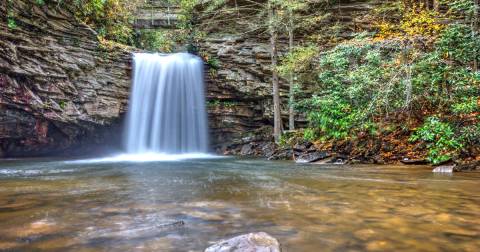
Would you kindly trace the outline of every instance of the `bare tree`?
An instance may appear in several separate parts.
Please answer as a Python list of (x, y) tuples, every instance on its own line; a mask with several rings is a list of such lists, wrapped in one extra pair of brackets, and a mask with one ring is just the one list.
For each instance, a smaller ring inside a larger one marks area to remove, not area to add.
[(269, 27), (270, 39), (271, 55), (272, 77), (273, 101), (274, 123), (274, 136), (275, 142), (279, 143), (282, 133), (282, 123), (280, 103), (279, 78), (277, 70), (278, 58), (277, 44), (278, 40), (278, 29), (276, 24), (277, 18), (277, 5), (274, 1), (269, 1), (268, 4)]

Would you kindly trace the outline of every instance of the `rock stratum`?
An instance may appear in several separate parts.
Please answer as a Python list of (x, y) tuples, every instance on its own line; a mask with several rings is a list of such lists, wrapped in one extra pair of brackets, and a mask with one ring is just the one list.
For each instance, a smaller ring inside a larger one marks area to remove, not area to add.
[[(99, 42), (94, 31), (87, 26), (77, 22), (72, 13), (59, 7), (46, 5), (40, 6), (31, 0), (21, 1), (1, 1), (0, 6), (1, 18), (0, 29), (0, 154), (7, 156), (32, 156), (58, 154), (65, 152), (85, 152), (79, 147), (94, 146), (99, 143), (113, 142), (119, 137), (117, 133), (119, 128), (121, 116), (125, 111), (129, 93), (131, 65), (131, 56), (129, 51), (122, 48), (107, 48)], [(11, 13), (15, 22), (13, 27), (8, 27), (6, 13)]]

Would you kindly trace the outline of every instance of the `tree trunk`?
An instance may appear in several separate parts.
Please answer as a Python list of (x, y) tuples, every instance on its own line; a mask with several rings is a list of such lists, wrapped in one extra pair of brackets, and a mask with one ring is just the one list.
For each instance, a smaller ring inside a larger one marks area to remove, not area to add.
[(433, 3), (434, 11), (438, 12), (440, 9), (440, 5), (439, 0), (433, 0)]
[[(293, 105), (294, 101), (294, 73), (290, 71), (289, 82), (289, 130), (294, 130), (295, 128), (295, 118)], [(289, 51), (291, 52), (293, 51), (294, 43), (294, 33), (293, 18), (291, 13), (290, 12), (289, 23), (289, 27), (288, 31), (289, 37)]]
[[(473, 26), (472, 28), (473, 36), (475, 36), (478, 34), (479, 22), (479, 8), (480, 8), (479, 4), (479, 0), (474, 0), (474, 7)], [(476, 51), (474, 53), (474, 70), (477, 71), (479, 70), (478, 62), (479, 54), (480, 52)]]
[(270, 40), (271, 52), (272, 74), (273, 98), (274, 127), (274, 136), (275, 142), (279, 142), (282, 132), (282, 124), (280, 104), (279, 83), (279, 79), (277, 70), (277, 66), (278, 56), (277, 47), (278, 33), (277, 28), (274, 23), (275, 21), (276, 10), (273, 4), (269, 3), (269, 19)]

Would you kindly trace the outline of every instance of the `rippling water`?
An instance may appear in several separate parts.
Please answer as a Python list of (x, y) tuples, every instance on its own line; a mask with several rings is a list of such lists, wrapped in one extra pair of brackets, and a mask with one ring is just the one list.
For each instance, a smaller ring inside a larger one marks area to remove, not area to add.
[(480, 173), (463, 173), (450, 176), (432, 174), (429, 167), (295, 165), (291, 163), (225, 158), (158, 162), (154, 161), (139, 163), (117, 159), (86, 161), (42, 160), (2, 160), (0, 164), (0, 250), (27, 251), (201, 251), (215, 241), (248, 232), (265, 231), (278, 238), (286, 251), (480, 251)]

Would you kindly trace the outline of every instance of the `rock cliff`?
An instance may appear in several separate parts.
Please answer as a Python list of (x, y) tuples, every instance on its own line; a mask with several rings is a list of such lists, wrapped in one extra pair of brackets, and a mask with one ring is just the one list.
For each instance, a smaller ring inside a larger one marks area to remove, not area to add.
[(105, 142), (106, 136), (112, 133), (112, 127), (118, 128), (121, 114), (126, 110), (130, 83), (130, 52), (121, 48), (107, 48), (99, 43), (94, 31), (76, 21), (73, 14), (57, 6), (37, 4), (32, 0), (22, 1), (1, 1), (0, 6), (1, 19), (0, 29), (0, 155), (14, 156), (60, 154), (64, 151), (72, 151), (88, 143)]

